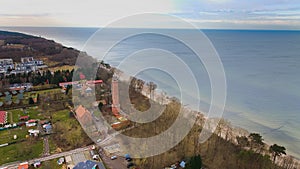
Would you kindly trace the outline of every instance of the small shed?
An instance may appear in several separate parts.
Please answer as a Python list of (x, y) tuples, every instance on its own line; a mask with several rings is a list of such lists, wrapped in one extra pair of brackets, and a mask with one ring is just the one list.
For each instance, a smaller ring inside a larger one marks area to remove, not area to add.
[(181, 161), (179, 165), (181, 166), (179, 167), (185, 168), (186, 163), (184, 162), (186, 161), (182, 161), (182, 163)]
[(20, 121), (28, 120), (29, 118), (29, 116), (22, 116), (20, 117), (19, 118)]
[(52, 129), (52, 125), (50, 124), (47, 124), (43, 125), (43, 127), (46, 133), (51, 133)]

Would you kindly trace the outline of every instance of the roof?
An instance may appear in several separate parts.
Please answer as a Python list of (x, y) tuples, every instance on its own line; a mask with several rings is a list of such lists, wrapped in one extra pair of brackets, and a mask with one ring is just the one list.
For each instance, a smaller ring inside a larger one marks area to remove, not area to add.
[(47, 124), (42, 127), (45, 128), (47, 130), (52, 129), (52, 126), (49, 124)]
[(92, 81), (87, 81), (87, 84), (94, 84), (103, 83), (103, 81), (101, 80), (90, 80)]
[(71, 156), (65, 156), (65, 160), (67, 164), (68, 163), (72, 162), (72, 160)]
[(34, 123), (38, 120), (32, 119), (27, 121), (29, 123)]
[(185, 168), (185, 164), (186, 164), (183, 160), (180, 164), (181, 167), (184, 168)]
[[(71, 82), (65, 82), (59, 83), (59, 86), (63, 87), (64, 86), (70, 85), (79, 84), (79, 81), (73, 81)], [(92, 80), (85, 82), (88, 84), (96, 84), (103, 83), (103, 81), (101, 80)]]
[(91, 91), (93, 90), (89, 87), (85, 90), (87, 91)]
[(18, 119), (28, 119), (30, 117), (28, 116), (22, 116)]
[(105, 169), (105, 168), (102, 163), (89, 160), (86, 160), (88, 161), (78, 163), (73, 169), (95, 169), (97, 166), (101, 169)]
[(29, 166), (28, 162), (23, 162), (25, 163), (20, 163), (18, 167), (18, 169), (28, 169), (29, 167)]
[(78, 84), (78, 81), (73, 81), (75, 82), (65, 82), (59, 83), (59, 86), (63, 87), (64, 86), (71, 85)]
[(3, 111), (0, 111), (0, 124), (6, 124), (7, 122), (7, 112)]
[(77, 117), (80, 118), (84, 116), (86, 114), (87, 110), (81, 105), (79, 106), (78, 107), (75, 112), (76, 112)]
[(88, 110), (81, 105), (79, 106), (78, 106), (76, 110), (75, 110), (78, 121), (82, 124), (86, 124), (85, 125), (92, 123), (92, 116), (90, 112), (88, 111), (90, 110)]

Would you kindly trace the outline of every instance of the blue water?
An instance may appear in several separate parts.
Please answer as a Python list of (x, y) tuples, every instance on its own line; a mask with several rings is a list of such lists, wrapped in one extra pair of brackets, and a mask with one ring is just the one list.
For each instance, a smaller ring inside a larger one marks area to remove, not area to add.
[[(209, 38), (219, 54), (225, 69), (228, 88), (227, 95), (226, 111), (223, 116), (237, 126), (243, 127), (251, 132), (258, 132), (262, 134), (266, 142), (271, 144), (276, 143), (285, 146), (290, 154), (300, 158), (300, 31), (267, 31), (225, 30), (204, 30), (205, 35)], [(135, 51), (151, 47), (168, 50), (179, 56), (197, 73), (196, 77), (200, 87), (201, 95), (201, 109), (207, 112), (210, 98), (210, 84), (205, 70), (203, 66), (187, 48), (177, 41), (163, 36), (147, 34), (130, 38), (116, 46), (107, 56), (105, 61), (116, 66), (124, 58)], [(19, 28), (0, 28), (2, 29), (20, 31), (53, 39), (62, 44), (84, 50), (85, 41), (98, 29), (92, 28)], [(159, 88), (166, 91), (170, 95), (175, 96), (179, 95), (178, 88), (176, 81), (166, 74), (154, 70), (150, 70), (138, 74), (142, 78), (156, 82)], [(185, 31), (188, 38), (193, 38), (193, 32), (188, 30), (167, 30), (170, 31)], [(100, 50), (101, 46), (97, 46), (86, 52), (94, 54), (98, 48)], [(149, 60), (136, 60), (136, 64), (146, 64)], [(113, 36), (108, 37), (102, 37), (104, 41), (114, 40)], [(193, 92), (183, 88), (183, 91), (189, 94), (193, 98)], [(129, 31), (113, 29), (114, 33), (121, 31)]]

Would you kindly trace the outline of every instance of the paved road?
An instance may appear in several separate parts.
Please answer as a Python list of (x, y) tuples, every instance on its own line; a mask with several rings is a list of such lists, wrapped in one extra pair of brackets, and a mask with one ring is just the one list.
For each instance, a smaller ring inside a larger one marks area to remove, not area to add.
[[(90, 148), (90, 146), (86, 147), (76, 149), (69, 151), (56, 154), (51, 155), (49, 156), (33, 159), (28, 161), (29, 164), (33, 164), (36, 161), (41, 161), (41, 162), (50, 160), (65, 156), (70, 155), (74, 153), (77, 153), (89, 150)], [(6, 167), (9, 169), (17, 169), (20, 162), (13, 162), (15, 163), (11, 163), (7, 165), (0, 166), (0, 169), (3, 167), (3, 168)]]
[(43, 150), (43, 156), (49, 156), (50, 154), (49, 144), (49, 140), (48, 136), (44, 136), (43, 143), (43, 148), (44, 152)]
[(124, 157), (118, 157), (117, 159), (113, 160), (109, 159), (111, 158), (107, 156), (103, 153), (99, 152), (101, 158), (106, 165), (111, 169), (127, 169), (127, 162)]

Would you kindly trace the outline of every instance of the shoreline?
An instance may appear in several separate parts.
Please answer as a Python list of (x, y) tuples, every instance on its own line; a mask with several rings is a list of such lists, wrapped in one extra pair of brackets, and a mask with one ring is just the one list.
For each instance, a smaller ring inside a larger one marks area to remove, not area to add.
[[(166, 99), (163, 101), (162, 102), (166, 104), (168, 104), (172, 100), (170, 96), (163, 94), (165, 93), (162, 89), (160, 93), (156, 92), (154, 94), (154, 98), (150, 98), (150, 96), (151, 95), (147, 94), (147, 87), (144, 87), (142, 91), (141, 90), (141, 94), (150, 99), (158, 103), (160, 103), (162, 98)], [(247, 137), (251, 132), (247, 131), (249, 130), (238, 126), (233, 125), (228, 119), (224, 119), (224, 120), (229, 122), (229, 127), (231, 127), (233, 136), (232, 137), (231, 139), (235, 139), (238, 136), (245, 136)], [(277, 157), (276, 164), (280, 164), (286, 157), (291, 157), (297, 165), (296, 166), (296, 167), (300, 167), (300, 158), (294, 156), (289, 153), (287, 149), (286, 151), (287, 153), (288, 154), (283, 156)], [(264, 140), (263, 139), (265, 146), (269, 147), (274, 144), (277, 144), (275, 143), (269, 143), (272, 141)], [(195, 111), (191, 108), (188, 108), (184, 107), (189, 111)], [(221, 133), (221, 137), (224, 139), (226, 136)], [(199, 114), (204, 115), (203, 112), (199, 111), (201, 112), (196, 112)], [(236, 140), (233, 140), (233, 143), (237, 145), (237, 144)], [(207, 117), (204, 116), (204, 119), (207, 120)], [(221, 119), (223, 119), (222, 117)]]
[[(141, 94), (148, 98), (149, 99), (160, 104), (167, 104), (169, 103), (174, 99), (181, 101), (179, 99), (175, 97), (169, 96), (167, 94), (163, 89), (159, 89), (159, 93), (155, 90), (151, 97), (148, 86), (147, 87), (146, 83), (149, 82), (142, 79), (145, 83), (145, 84), (141, 92)], [(257, 133), (262, 135), (263, 137), (263, 134), (258, 132), (250, 132), (249, 129), (245, 129), (244, 127), (233, 125), (230, 120), (222, 117), (221, 119), (223, 119), (228, 122), (229, 122), (229, 126), (232, 130), (233, 135), (231, 139), (233, 140), (232, 142), (237, 145), (236, 138), (238, 136), (246, 136), (246, 137), (251, 133)], [(285, 150), (287, 154), (283, 156), (277, 157), (276, 164), (280, 164), (285, 158), (290, 157), (296, 162), (298, 168), (299, 167), (300, 169), (300, 158), (297, 157), (288, 152), (290, 151), (289, 150)], [(120, 70), (119, 69), (116, 73), (120, 78), (121, 81), (125, 79), (128, 79), (128, 75), (124, 75), (126, 74)], [(274, 144), (277, 144), (276, 140), (272, 142), (273, 141), (263, 139), (265, 146), (269, 147)], [(202, 110), (198, 112), (197, 112), (190, 107), (184, 107), (186, 106), (183, 107), (189, 111), (190, 111), (198, 113), (199, 115), (203, 115), (204, 119), (207, 120)], [(224, 134), (223, 136), (221, 132), (221, 136), (224, 140), (225, 136)], [(264, 155), (267, 152), (263, 152)], [(211, 119), (214, 124), (213, 120), (215, 119)], [(126, 78), (122, 78), (122, 76), (124, 77)]]
[[(41, 35), (33, 35), (35, 34), (19, 31), (13, 30), (16, 32), (18, 32), (31, 35), (35, 36), (39, 36)], [(162, 98), (159, 96), (160, 95), (156, 93), (154, 97), (154, 100), (155, 102), (155, 99)], [(57, 40), (59, 39), (49, 37), (41, 36), (43, 37), (48, 39), (52, 39), (56, 41)], [(296, 157), (293, 156), (294, 159), (297, 160), (298, 164), (300, 162), (300, 158)], [(268, 143), (268, 140), (263, 140), (267, 143), (266, 144), (270, 145), (270, 143), (269, 143), (270, 141)], [(247, 131), (249, 129), (245, 129), (241, 127), (237, 127)], [(149, 96), (145, 93), (144, 92), (145, 96), (149, 98)], [(60, 42), (58, 40), (58, 43), (61, 43), (63, 46), (64, 44)], [(11, 31), (9, 28), (5, 30), (10, 31)], [(287, 150), (287, 154), (289, 154), (288, 151), (290, 150)], [(238, 126), (234, 126), (232, 127), (236, 127)]]

